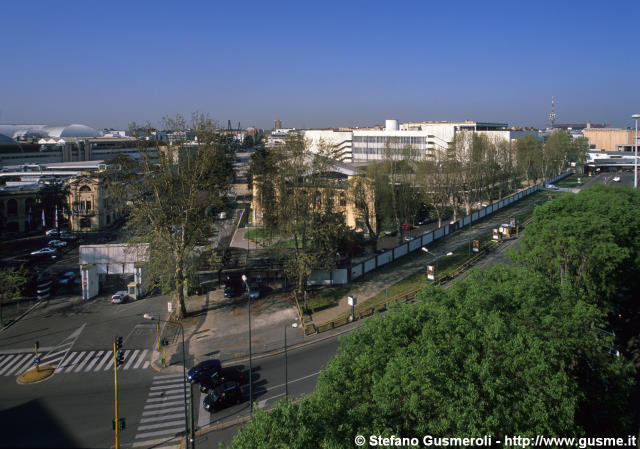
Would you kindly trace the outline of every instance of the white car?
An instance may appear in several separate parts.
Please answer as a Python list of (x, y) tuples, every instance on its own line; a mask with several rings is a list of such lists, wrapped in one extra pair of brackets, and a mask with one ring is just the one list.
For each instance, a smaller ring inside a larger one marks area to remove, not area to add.
[(60, 234), (59, 233), (58, 229), (50, 229), (45, 232), (45, 235), (49, 237), (56, 237)]
[(30, 255), (35, 256), (52, 255), (53, 257), (56, 253), (58, 251), (54, 248), (52, 248), (47, 247), (31, 252)]
[(620, 182), (621, 180), (622, 179), (618, 176), (615, 176), (612, 180), (615, 182)]
[(556, 186), (552, 184), (548, 184), (547, 187), (549, 189), (554, 190), (558, 190), (560, 189)]
[(65, 247), (69, 244), (67, 242), (59, 240), (52, 240), (48, 242), (49, 247)]
[(121, 303), (127, 299), (128, 295), (126, 291), (118, 291), (112, 296), (111, 301), (112, 303), (117, 304)]

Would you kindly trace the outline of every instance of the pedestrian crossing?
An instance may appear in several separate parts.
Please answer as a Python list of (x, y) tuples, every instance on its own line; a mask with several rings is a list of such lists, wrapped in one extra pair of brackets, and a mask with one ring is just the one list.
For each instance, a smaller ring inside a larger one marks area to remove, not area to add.
[[(185, 387), (183, 374), (172, 374), (168, 375), (159, 375), (154, 377), (143, 411), (142, 416), (137, 428), (135, 437), (131, 446), (133, 448), (142, 448), (167, 449), (180, 447), (180, 440), (184, 435), (186, 429), (185, 416)], [(187, 395), (187, 408), (189, 399)]]
[[(70, 351), (68, 348), (57, 347), (52, 351), (39, 355), (41, 367), (46, 365), (55, 367), (55, 374), (97, 372), (113, 369), (113, 350)], [(34, 353), (30, 352), (24, 353), (0, 354), (0, 376), (18, 376), (33, 367)], [(124, 365), (117, 369), (121, 370), (127, 370), (148, 369), (150, 365), (151, 350), (146, 349), (124, 350)]]

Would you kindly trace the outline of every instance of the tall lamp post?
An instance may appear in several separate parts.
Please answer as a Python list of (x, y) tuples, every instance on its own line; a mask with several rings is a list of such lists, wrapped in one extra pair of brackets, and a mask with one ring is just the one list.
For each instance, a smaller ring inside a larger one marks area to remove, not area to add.
[[(285, 324), (284, 331), (284, 343), (285, 365), (285, 398), (289, 397), (288, 396), (288, 367), (287, 344), (287, 330), (289, 326)], [(298, 324), (299, 323), (295, 322), (290, 325), (294, 328), (297, 328)]]
[(637, 151), (638, 129), (638, 119), (640, 118), (640, 114), (633, 114), (632, 116), (635, 120), (635, 130), (634, 151), (634, 188), (637, 188)]
[(243, 283), (244, 282), (248, 297), (248, 317), (249, 339), (249, 382), (250, 404), (250, 413), (252, 416), (253, 408), (253, 400), (252, 377), (252, 349), (251, 326), (251, 296), (248, 284), (247, 283), (247, 277), (244, 273), (242, 276)]
[(195, 449), (194, 440), (193, 411), (193, 395), (192, 388), (190, 388), (190, 404), (189, 411), (187, 411), (187, 403), (186, 370), (186, 355), (185, 348), (184, 329), (182, 323), (175, 321), (162, 320), (147, 313), (145, 313), (142, 318), (149, 320), (179, 325), (181, 330), (182, 340), (183, 364), (183, 382), (184, 392), (185, 414), (185, 431), (188, 432), (187, 444), (187, 448)]
[(451, 256), (455, 253), (451, 252), (447, 252), (446, 254), (436, 254), (430, 251), (429, 250), (429, 249), (425, 247), (421, 247), (422, 251), (424, 252), (428, 255), (432, 257), (436, 264), (435, 269), (434, 282), (438, 280), (438, 274), (439, 276), (438, 269), (438, 263), (439, 259), (443, 256)]

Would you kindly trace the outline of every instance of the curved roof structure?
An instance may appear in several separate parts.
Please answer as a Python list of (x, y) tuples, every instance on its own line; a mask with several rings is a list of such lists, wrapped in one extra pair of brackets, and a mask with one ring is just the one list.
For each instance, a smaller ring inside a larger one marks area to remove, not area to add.
[(2, 141), (5, 142), (7, 138), (11, 140), (8, 144), (15, 143), (14, 140), (18, 137), (47, 138), (45, 137), (56, 138), (66, 137), (79, 138), (99, 137), (100, 133), (96, 130), (88, 126), (80, 124), (73, 124), (60, 126), (56, 126), (37, 124), (33, 124), (17, 125), (14, 124), (10, 125), (0, 125), (0, 136), (2, 136)]

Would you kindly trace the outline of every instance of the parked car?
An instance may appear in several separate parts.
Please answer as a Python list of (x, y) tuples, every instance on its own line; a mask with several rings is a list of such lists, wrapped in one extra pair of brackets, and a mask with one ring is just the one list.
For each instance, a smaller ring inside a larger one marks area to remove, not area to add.
[(260, 296), (260, 288), (258, 284), (256, 283), (252, 283), (249, 287), (249, 295), (250, 299), (258, 299)]
[(60, 240), (52, 240), (48, 242), (49, 247), (57, 248), (58, 247), (65, 247), (69, 244), (67, 242)]
[(210, 412), (214, 412), (221, 409), (240, 402), (242, 395), (240, 384), (236, 381), (225, 381), (210, 391), (205, 397), (203, 401), (204, 409)]
[(240, 286), (236, 283), (227, 283), (224, 289), (224, 297), (229, 298), (231, 298), (237, 296), (240, 291)]
[(419, 220), (418, 220), (417, 224), (420, 225), (425, 225), (430, 223), (434, 221), (434, 220), (429, 217), (425, 217)]
[(57, 252), (56, 248), (45, 247), (30, 253), (31, 256), (45, 256), (49, 255), (53, 257), (55, 257), (57, 253)]
[(111, 301), (114, 304), (119, 304), (125, 301), (128, 297), (128, 295), (126, 291), (118, 291), (112, 296)]
[(45, 235), (49, 237), (58, 237), (59, 235), (59, 230), (57, 229), (50, 229), (45, 232)]
[(615, 176), (612, 180), (615, 182), (620, 182), (621, 180), (620, 176)]
[(187, 374), (187, 382), (195, 382), (197, 383), (206, 378), (221, 370), (221, 365), (220, 360), (216, 359), (211, 359), (199, 363), (190, 369)]
[(226, 381), (235, 381), (242, 384), (243, 378), (241, 374), (237, 369), (231, 368), (222, 368), (222, 369), (205, 378), (200, 381), (200, 392), (206, 393), (211, 390), (215, 389), (218, 385)]
[(556, 186), (552, 184), (548, 184), (547, 187), (549, 189), (554, 190), (558, 190), (560, 189)]
[(60, 235), (60, 239), (67, 240), (76, 240), (78, 237), (76, 235), (64, 232), (61, 232)]
[(76, 277), (77, 275), (74, 271), (69, 271), (60, 276), (59, 281), (58, 279), (58, 284), (65, 286), (71, 285)]

